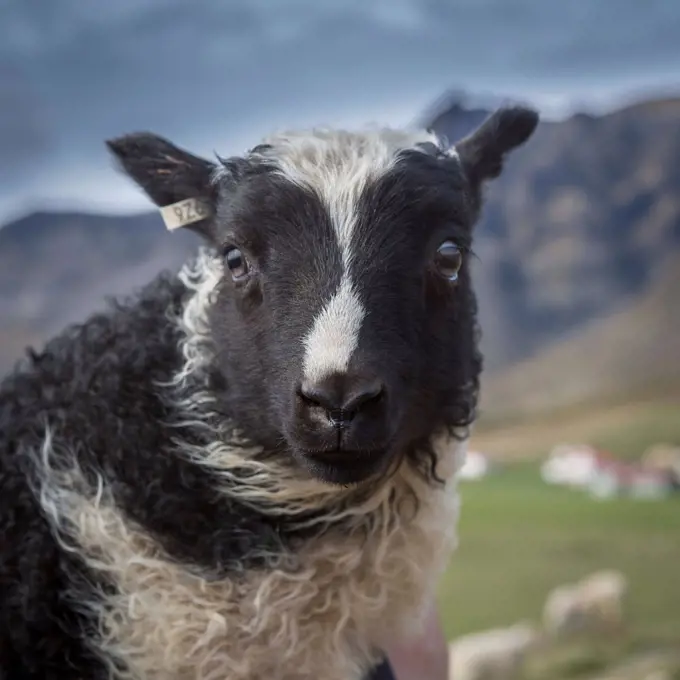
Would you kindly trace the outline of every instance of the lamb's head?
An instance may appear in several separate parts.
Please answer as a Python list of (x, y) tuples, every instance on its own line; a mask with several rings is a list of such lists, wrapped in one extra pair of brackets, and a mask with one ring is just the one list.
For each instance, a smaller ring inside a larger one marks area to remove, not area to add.
[(135, 133), (107, 143), (128, 174), (162, 207), (188, 199), (200, 199), (205, 216), (186, 225), (202, 234), (213, 255), (206, 261), (215, 294), (204, 296), (214, 354), (211, 369), (221, 380), (231, 412), (242, 430), (269, 449), (288, 452), (316, 476), (330, 482), (348, 483), (366, 480), (424, 444), (435, 430), (468, 425), (473, 417), (480, 364), (476, 343), (476, 308), (470, 280), (471, 241), (485, 181), (500, 174), (506, 154), (529, 139), (539, 121), (536, 112), (522, 107), (501, 108), (469, 136), (450, 147), (429, 132), (377, 129), (360, 132), (320, 130), (275, 135), (242, 156), (208, 162), (151, 133)]

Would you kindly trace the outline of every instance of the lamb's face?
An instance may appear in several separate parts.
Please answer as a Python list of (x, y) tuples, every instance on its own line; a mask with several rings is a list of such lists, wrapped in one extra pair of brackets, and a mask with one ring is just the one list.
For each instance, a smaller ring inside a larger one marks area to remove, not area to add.
[[(161, 206), (196, 195), (209, 201), (210, 217), (199, 227), (212, 246), (212, 280), (218, 281), (207, 311), (215, 348), (214, 368), (222, 379), (232, 412), (246, 432), (271, 448), (281, 446), (318, 478), (335, 483), (358, 482), (374, 476), (438, 428), (467, 422), (474, 406), (479, 368), (475, 339), (475, 307), (469, 274), (472, 228), (478, 214), (480, 181), (499, 172), (503, 154), (533, 133), (537, 118), (531, 111), (515, 110), (502, 127), (500, 119), (462, 143), (458, 150), (446, 150), (430, 135), (377, 130), (366, 133), (312, 132), (276, 136), (242, 157), (204, 166), (203, 179), (175, 180), (184, 190), (169, 191), (139, 171), (140, 137), (126, 138), (110, 144), (128, 170)], [(173, 162), (172, 169), (180, 174), (189, 157), (174, 147), (155, 154)], [(480, 147), (480, 134), (494, 137), (495, 143)], [(512, 143), (502, 137), (514, 128)]]
[[(435, 157), (421, 150), (396, 151), (380, 136), (292, 136), (277, 140), (251, 154), (247, 165), (223, 171), (215, 226), (223, 279), (210, 314), (223, 372), (241, 400), (255, 404), (266, 417), (257, 427), (270, 429), (270, 437), (283, 437), (293, 453), (316, 474), (331, 480), (352, 481), (376, 471), (413, 439), (428, 434), (435, 422), (446, 422), (459, 386), (474, 379), (473, 305), (468, 274), (472, 208), (459, 162), (453, 157)], [(240, 173), (234, 189), (234, 173)]]

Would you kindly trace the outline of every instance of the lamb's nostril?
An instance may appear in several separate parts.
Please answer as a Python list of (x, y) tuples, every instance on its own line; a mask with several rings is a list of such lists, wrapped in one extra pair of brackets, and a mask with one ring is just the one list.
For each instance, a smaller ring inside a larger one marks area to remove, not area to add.
[(379, 401), (383, 395), (383, 386), (380, 381), (375, 380), (360, 385), (354, 390), (350, 390), (347, 395), (343, 409), (347, 411), (354, 412), (366, 406), (370, 403)]
[(329, 421), (335, 426), (341, 427), (348, 424), (356, 415), (360, 411), (382, 399), (384, 391), (382, 382), (376, 379), (368, 378), (343, 374), (337, 374), (315, 382), (302, 382), (297, 389), (298, 397), (306, 408), (320, 408), (324, 410)]
[(313, 385), (302, 383), (297, 389), (297, 395), (301, 402), (308, 408), (321, 408), (325, 410), (331, 410), (335, 408), (332, 397), (331, 395)]

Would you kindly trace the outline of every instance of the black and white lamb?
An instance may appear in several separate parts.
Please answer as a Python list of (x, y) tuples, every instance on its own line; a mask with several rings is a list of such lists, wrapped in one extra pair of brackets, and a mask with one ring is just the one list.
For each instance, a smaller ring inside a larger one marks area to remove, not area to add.
[(111, 302), (107, 310), (63, 331), (16, 366), (0, 387), (0, 678), (30, 680), (359, 680), (377, 660), (386, 641), (414, 630), (455, 544), (458, 507), (455, 479), (475, 412), (481, 366), (474, 299), (469, 270), (473, 227), (479, 216), (485, 182), (501, 173), (506, 154), (526, 141), (537, 127), (538, 115), (526, 107), (510, 106), (497, 110), (471, 135), (451, 146), (428, 131), (371, 128), (357, 132), (322, 129), (273, 135), (243, 156), (208, 162), (151, 133), (132, 134), (107, 142), (122, 167), (162, 211), (169, 226), (193, 229), (205, 239), (197, 255), (177, 275), (163, 273), (129, 300)]

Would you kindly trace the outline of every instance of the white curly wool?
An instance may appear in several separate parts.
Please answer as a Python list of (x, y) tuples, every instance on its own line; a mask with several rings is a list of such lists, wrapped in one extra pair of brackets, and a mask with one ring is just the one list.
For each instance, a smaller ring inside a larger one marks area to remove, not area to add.
[[(363, 505), (353, 508), (355, 532), (341, 534), (332, 532), (306, 545), (297, 555), (272, 555), (269, 568), (215, 581), (168, 558), (156, 542), (122, 515), (100, 477), (98, 488), (88, 487), (74, 457), (55, 449), (48, 431), (40, 457), (41, 503), (66, 549), (80, 552), (90, 569), (108, 576), (116, 590), (96, 601), (79, 601), (79, 606), (94, 609), (101, 634), (94, 649), (110, 665), (112, 678), (142, 680), (254, 680), (266, 677), (275, 680), (359, 680), (374, 658), (374, 651), (396, 635), (407, 635), (416, 630), (451, 551), (455, 548), (458, 507), (454, 473), (460, 464), (462, 447), (443, 438), (435, 444), (448, 466), (446, 486), (435, 489), (414, 477), (406, 467)], [(419, 502), (418, 512), (407, 500), (406, 488), (414, 489)], [(130, 671), (119, 671), (121, 661)], [(52, 465), (55, 458), (59, 460), (59, 470)]]

